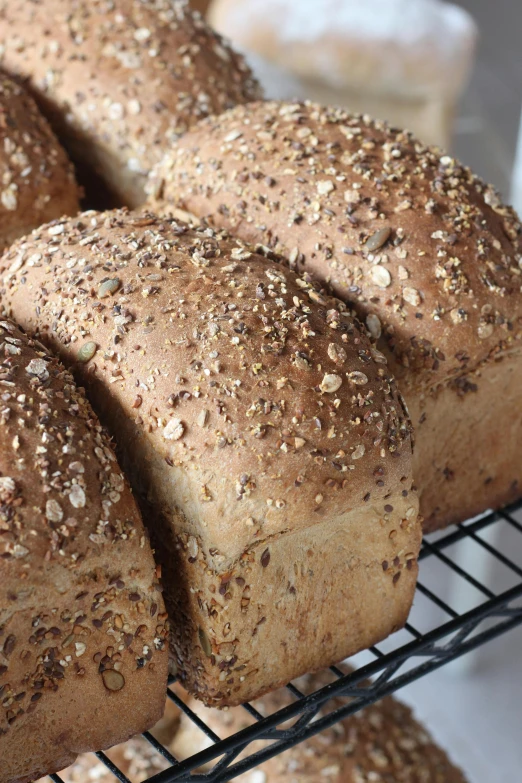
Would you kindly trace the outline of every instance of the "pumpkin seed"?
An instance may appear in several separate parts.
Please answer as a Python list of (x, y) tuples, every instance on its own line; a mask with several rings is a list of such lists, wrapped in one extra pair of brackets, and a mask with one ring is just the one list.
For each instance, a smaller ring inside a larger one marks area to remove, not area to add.
[(199, 640), (204, 653), (207, 657), (211, 657), (212, 653), (211, 643), (207, 635), (203, 629), (199, 626), (198, 631)]
[(89, 341), (82, 346), (79, 350), (77, 354), (77, 360), (80, 362), (85, 363), (91, 360), (94, 356), (97, 350), (97, 346), (95, 342)]
[(378, 230), (367, 239), (365, 243), (365, 249), (371, 252), (375, 251), (382, 247), (386, 242), (390, 236), (391, 232), (391, 228), (389, 226)]
[(116, 293), (119, 288), (121, 284), (121, 280), (118, 278), (114, 278), (112, 279), (108, 279), (101, 283), (98, 289), (98, 296), (100, 299)]

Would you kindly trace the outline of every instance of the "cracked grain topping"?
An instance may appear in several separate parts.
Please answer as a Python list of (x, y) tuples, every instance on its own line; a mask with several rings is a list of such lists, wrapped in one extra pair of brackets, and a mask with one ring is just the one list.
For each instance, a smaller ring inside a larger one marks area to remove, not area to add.
[(232, 51), (219, 35), (210, 30), (199, 15), (192, 12), (184, 0), (35, 0), (21, 3), (16, 0), (0, 0), (0, 61), (5, 69), (28, 80), (74, 157), (94, 167), (124, 204), (135, 206), (142, 202), (144, 178), (164, 150), (199, 118), (260, 97), (259, 89), (242, 57)]
[(3, 320), (0, 324), (0, 751), (3, 736), (25, 724), (35, 710), (44, 708), (48, 694), (78, 688), (83, 678), (98, 677), (107, 691), (120, 691), (139, 669), (157, 670), (158, 696), (162, 694), (166, 664), (166, 617), (151, 552), (135, 503), (118, 466), (108, 438), (70, 374), (41, 345), (29, 339), (9, 321)]
[(1, 75), (0, 80), (0, 251), (4, 250), (13, 240), (40, 225), (64, 214), (76, 214), (79, 210), (78, 191), (72, 166), (45, 119), (39, 111), (34, 101), (20, 85)]
[(411, 485), (410, 423), (382, 355), (372, 347), (363, 329), (339, 301), (328, 296), (307, 279), (249, 251), (243, 244), (211, 229), (190, 229), (183, 223), (120, 211), (102, 214), (93, 212), (42, 228), (12, 248), (3, 260), (2, 291), (4, 305), (26, 328), (54, 347), (91, 390), (100, 413), (111, 419), (121, 408), (125, 411), (129, 437), (151, 442), (165, 476), (164, 482), (156, 481), (156, 493), (176, 479), (186, 491), (179, 492), (180, 507), (187, 517), (198, 518), (208, 545), (246, 548), (257, 536), (273, 534), (327, 517), (365, 499), (380, 506), (399, 478)]
[(522, 263), (520, 225), (514, 211), (501, 203), (497, 194), (456, 160), (422, 144), (409, 134), (363, 117), (309, 103), (288, 104), (272, 102), (236, 108), (217, 118), (209, 118), (179, 141), (152, 174), (148, 186), (154, 209), (168, 211), (161, 198), (231, 231), (248, 242), (259, 243), (286, 257), (292, 266), (331, 284), (337, 294), (354, 304), (373, 335), (394, 359), (393, 370), (401, 374), (401, 367), (424, 372), (408, 375), (409, 383), (433, 383), (472, 370), (483, 361), (517, 347), (522, 325)]

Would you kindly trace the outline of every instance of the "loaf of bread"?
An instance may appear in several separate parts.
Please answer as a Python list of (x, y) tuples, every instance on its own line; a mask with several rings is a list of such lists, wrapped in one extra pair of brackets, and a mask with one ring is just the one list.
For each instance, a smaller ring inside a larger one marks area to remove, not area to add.
[(0, 782), (24, 783), (69, 765), (78, 753), (110, 746), (152, 726), (162, 714), (168, 666), (167, 620), (150, 547), (134, 500), (119, 468), (109, 441), (73, 379), (41, 345), (29, 339), (9, 321), (0, 321), (0, 382), (2, 403), (0, 416)]
[(27, 2), (0, 0), (0, 62), (3, 68), (27, 81), (34, 95), (79, 168), (80, 176), (90, 188), (89, 199), (95, 204), (100, 196), (99, 182), (94, 186), (89, 181), (95, 172), (117, 203), (135, 206), (143, 202), (143, 186), (147, 172), (169, 145), (197, 119), (260, 96), (257, 85), (241, 56), (237, 55), (181, 0), (39, 0)]
[(205, 121), (173, 148), (151, 178), (150, 189), (159, 211), (174, 203), (252, 243), (259, 243), (282, 255), (293, 266), (331, 284), (337, 295), (352, 303), (386, 356), (408, 405), (415, 429), (414, 478), (419, 491), (426, 530), (431, 530), (514, 500), (522, 493), (522, 368), (520, 359), (522, 327), (522, 274), (520, 225), (513, 211), (502, 204), (495, 192), (454, 159), (422, 145), (410, 135), (346, 112), (305, 103), (285, 104), (256, 103)]
[(270, 98), (291, 99), (302, 98), (341, 106), (353, 112), (360, 112), (412, 131), (425, 142), (447, 147), (451, 139), (456, 104), (467, 82), (471, 68), (478, 30), (470, 14), (459, 6), (438, 0), (310, 0), (298, 2), (290, 0), (213, 0), (208, 11), (209, 23), (244, 52)]
[(45, 119), (39, 111), (34, 101), (22, 87), (4, 75), (0, 75), (0, 253), (14, 240), (42, 224), (60, 216), (77, 214), (79, 210), (78, 191), (72, 166)]
[[(444, 751), (435, 742), (426, 729), (417, 722), (408, 707), (392, 697), (387, 697), (263, 763), (258, 768), (233, 778), (239, 783), (466, 783), (462, 772), (453, 765)], [(225, 712), (206, 708), (193, 700), (188, 705), (220, 738), (224, 739), (256, 722), (244, 709), (233, 709)], [(170, 747), (177, 759), (185, 759), (210, 746), (212, 741), (183, 713), (179, 729)], [(263, 716), (270, 715), (290, 704), (293, 698), (287, 690), (279, 690), (261, 699), (253, 705)], [(331, 673), (324, 671), (318, 674), (301, 678), (296, 684), (303, 693), (309, 694), (335, 680)], [(271, 743), (255, 740), (237, 760), (249, 755)], [(331, 699), (320, 715), (347, 704), (345, 699)], [(283, 723), (280, 728), (288, 728), (294, 721)]]
[(249, 252), (241, 243), (207, 229), (193, 230), (181, 223), (123, 210), (103, 214), (91, 212), (36, 231), (23, 242), (16, 243), (0, 262), (2, 304), (31, 332), (55, 349), (86, 386), (95, 409), (113, 432), (132, 483), (141, 498), (162, 570), (167, 606), (173, 621), (173, 650), (183, 684), (210, 705), (240, 704), (305, 672), (334, 662), (387, 636), (405, 622), (414, 592), (420, 536), (416, 493), (412, 492), (410, 423), (382, 354), (371, 346), (363, 328), (339, 302), (276, 263)]

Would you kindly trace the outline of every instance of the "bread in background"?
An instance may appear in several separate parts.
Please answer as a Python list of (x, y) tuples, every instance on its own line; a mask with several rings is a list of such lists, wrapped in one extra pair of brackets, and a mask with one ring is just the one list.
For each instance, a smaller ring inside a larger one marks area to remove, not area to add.
[[(168, 146), (197, 119), (260, 96), (259, 89), (242, 57), (238, 55), (191, 10), (185, 0), (151, 0), (145, 3), (138, 0), (42, 0), (22, 3), (17, 0), (2, 0), (0, 7), (1, 66), (26, 82), (59, 137), (86, 178), (81, 184), (95, 183), (87, 195), (91, 204), (96, 206), (101, 182), (117, 204), (137, 206), (144, 200), (143, 187), (147, 173)], [(102, 193), (104, 206), (109, 197)]]
[[(414, 717), (409, 707), (391, 696), (379, 701), (266, 761), (259, 766), (234, 778), (240, 783), (389, 783), (466, 783), (462, 772), (454, 766), (443, 749), (438, 746), (427, 730)], [(187, 704), (222, 740), (255, 723), (255, 719), (241, 707), (223, 711), (208, 709), (193, 699)], [(184, 713), (181, 717), (180, 727), (171, 745), (171, 750), (178, 759), (182, 760), (212, 745), (207, 737)], [(271, 715), (294, 701), (294, 697), (284, 688), (255, 701), (252, 705), (264, 716)], [(310, 694), (335, 680), (330, 672), (324, 671), (314, 675), (305, 676), (294, 683), (302, 693)], [(266, 741), (257, 740), (250, 744), (245, 751), (236, 758), (235, 762), (269, 745)], [(331, 699), (318, 714), (319, 718), (331, 711), (345, 705), (345, 698)], [(277, 727), (284, 730), (294, 723), (293, 719)], [(343, 672), (349, 672), (348, 667), (342, 666)]]
[(461, 7), (438, 0), (294, 0), (212, 0), (208, 12), (209, 22), (244, 52), (264, 87), (267, 97), (282, 99), (307, 99), (347, 108), (413, 131), (423, 142), (449, 147), (456, 104), (467, 81), (472, 66), (476, 37), (476, 27), (470, 15)]
[(75, 215), (79, 210), (79, 190), (75, 180), (73, 167), (46, 120), (39, 111), (33, 99), (24, 88), (0, 72), (0, 253), (15, 239), (42, 224), (65, 215)]

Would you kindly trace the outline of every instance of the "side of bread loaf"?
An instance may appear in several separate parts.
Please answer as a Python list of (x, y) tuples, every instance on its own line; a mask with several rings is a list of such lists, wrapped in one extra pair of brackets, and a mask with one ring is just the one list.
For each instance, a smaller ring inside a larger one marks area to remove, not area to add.
[(149, 544), (135, 503), (118, 466), (109, 441), (71, 376), (41, 345), (30, 340), (9, 321), (0, 322), (0, 384), (2, 399), (0, 438), (0, 708), (0, 782), (5, 783), (24, 782), (65, 767), (80, 752), (108, 747), (152, 726), (161, 715), (164, 703), (168, 654), (166, 616)]
[[(391, 696), (386, 698), (348, 717), (317, 735), (268, 760), (255, 769), (237, 776), (239, 783), (360, 783), (466, 783), (462, 771), (454, 766), (445, 752), (414, 717), (409, 707)], [(254, 718), (244, 709), (233, 709), (225, 712), (209, 709), (191, 699), (189, 706), (204, 723), (221, 738), (225, 739), (255, 722)], [(210, 746), (212, 742), (186, 715), (182, 715), (179, 729), (170, 747), (177, 758), (182, 760)], [(293, 698), (287, 690), (279, 690), (256, 701), (253, 706), (265, 717), (289, 705)], [(331, 683), (333, 678), (330, 672), (324, 671), (317, 674), (300, 678), (295, 684), (306, 696)], [(254, 741), (238, 759), (249, 755), (268, 746), (267, 741)], [(338, 698), (328, 701), (321, 715), (345, 705), (347, 699)], [(281, 728), (291, 727), (294, 719), (282, 724)], [(343, 673), (349, 673), (348, 666), (342, 666)]]
[(79, 210), (79, 194), (72, 165), (31, 96), (20, 85), (0, 73), (0, 179), (1, 183), (0, 198), (0, 252), (15, 239), (29, 232), (37, 226), (64, 215), (75, 215)]
[(520, 394), (522, 371), (519, 359), (522, 316), (520, 223), (512, 210), (501, 203), (496, 193), (451, 157), (424, 146), (409, 134), (343, 111), (304, 103), (287, 104), (275, 102), (239, 107), (217, 118), (210, 118), (180, 140), (157, 169), (149, 185), (156, 209), (161, 209), (161, 198), (211, 221), (253, 244), (259, 243), (282, 255), (293, 266), (331, 284), (336, 293), (353, 304), (387, 357), (408, 404), (417, 434), (414, 473), (421, 495), (421, 511), (430, 530), (517, 498), (522, 490)]
[(28, 329), (57, 350), (85, 384), (96, 409), (111, 428), (144, 509), (160, 563), (174, 625), (174, 652), (183, 682), (209, 704), (240, 703), (305, 671), (339, 660), (385, 636), (404, 623), (413, 596), (420, 539), (417, 496), (412, 492), (410, 424), (382, 354), (371, 346), (364, 331), (341, 303), (277, 264), (250, 252), (240, 243), (207, 229), (192, 230), (182, 223), (118, 211), (104, 214), (88, 213), (56, 226), (42, 227), (3, 258), (2, 304)]
[(108, 3), (103, 0), (42, 0), (21, 3), (16, 0), (1, 0), (0, 5), (0, 32), (3, 42), (0, 62), (5, 69), (25, 80), (73, 158), (88, 170), (93, 169), (120, 203), (135, 206), (142, 202), (145, 177), (164, 149), (199, 118), (259, 97), (258, 87), (242, 57), (234, 53), (183, 0), (118, 0)]

